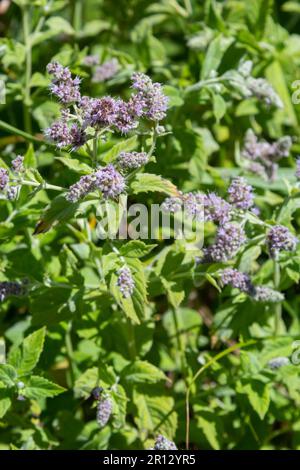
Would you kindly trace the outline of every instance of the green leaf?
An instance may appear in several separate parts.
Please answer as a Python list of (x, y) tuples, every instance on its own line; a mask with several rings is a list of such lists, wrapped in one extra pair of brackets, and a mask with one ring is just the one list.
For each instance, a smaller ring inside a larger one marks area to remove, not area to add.
[(74, 392), (76, 397), (81, 398), (89, 398), (93, 389), (94, 388), (98, 385), (99, 379), (98, 367), (93, 367), (89, 369), (88, 369), (75, 381), (74, 388)]
[(25, 155), (24, 156), (24, 164), (25, 168), (36, 168), (37, 164), (34, 149), (32, 143), (30, 143), (27, 151)]
[(117, 284), (118, 277), (116, 272), (112, 272), (110, 283), (110, 290), (115, 299), (128, 318), (129, 318), (135, 323), (139, 324), (144, 317), (145, 313), (145, 306), (147, 303), (147, 295), (146, 282), (144, 270), (142, 263), (137, 258), (127, 258), (125, 263), (129, 266), (135, 285), (132, 296), (127, 298), (123, 297)]
[(6, 388), (2, 388), (1, 383), (0, 381), (0, 420), (4, 416), (10, 407), (11, 405), (11, 400), (8, 394), (8, 390)]
[(237, 384), (237, 392), (242, 394), (246, 394), (249, 400), (250, 404), (256, 413), (257, 413), (261, 420), (263, 420), (269, 408), (270, 402), (270, 389), (269, 385), (262, 382), (258, 380), (252, 380), (246, 381), (246, 380)]
[(234, 38), (226, 38), (220, 34), (211, 42), (208, 48), (203, 65), (202, 69), (201, 78), (206, 79), (210, 77), (211, 73), (217, 71), (218, 68), (221, 62), (225, 52), (232, 42)]
[(129, 152), (135, 149), (137, 145), (137, 137), (136, 135), (132, 137), (131, 137), (116, 144), (100, 158), (106, 163), (109, 163), (114, 161), (118, 156), (121, 152)]
[(135, 177), (130, 186), (134, 194), (137, 194), (143, 192), (161, 192), (171, 196), (178, 196), (178, 190), (174, 184), (158, 175), (145, 173), (138, 173)]
[(133, 258), (140, 258), (150, 253), (157, 245), (154, 244), (148, 245), (143, 242), (139, 240), (131, 240), (120, 248), (120, 254), (123, 256)]
[(168, 106), (171, 108), (172, 107), (178, 107), (183, 105), (184, 103), (184, 101), (182, 97), (181, 98), (180, 90), (174, 87), (166, 85), (163, 89), (166, 96), (168, 96), (169, 100)]
[(213, 109), (214, 115), (218, 123), (219, 123), (226, 113), (227, 108), (225, 100), (223, 99), (221, 95), (215, 94), (213, 94)]
[(163, 372), (159, 369), (153, 365), (146, 361), (137, 360), (123, 369), (122, 376), (127, 383), (135, 384), (142, 383), (140, 384), (147, 383), (154, 383), (158, 382), (162, 380), (167, 380), (167, 378)]
[(65, 391), (66, 390), (62, 387), (42, 377), (33, 375), (29, 379), (25, 387), (22, 391), (23, 395), (31, 399), (39, 399), (49, 397), (53, 397)]
[(125, 390), (122, 386), (118, 384), (118, 385), (111, 390), (111, 397), (114, 403), (113, 409), (113, 413), (112, 424), (114, 428), (119, 429), (123, 428), (125, 426), (126, 418), (127, 400), (128, 401)]
[(49, 231), (52, 226), (57, 223), (65, 222), (71, 218), (75, 213), (79, 205), (78, 203), (72, 203), (66, 200), (65, 195), (59, 195), (51, 201), (50, 205), (46, 209), (42, 217), (35, 228), (34, 235), (40, 234)]
[(88, 174), (92, 172), (92, 168), (87, 165), (88, 164), (83, 163), (78, 160), (74, 158), (59, 157), (55, 157), (55, 159), (60, 161), (63, 165), (72, 170), (80, 174)]
[(17, 373), (15, 369), (11, 365), (7, 364), (0, 364), (0, 381), (8, 387), (12, 387), (15, 386), (15, 381), (17, 377)]
[(21, 352), (22, 356), (20, 364), (18, 368), (18, 375), (25, 375), (31, 372), (37, 364), (44, 346), (44, 343), (46, 331), (45, 326), (25, 338), (22, 344)]
[(46, 26), (52, 31), (56, 34), (62, 33), (70, 35), (74, 35), (74, 30), (73, 28), (67, 20), (60, 16), (51, 16), (46, 22)]
[(180, 305), (183, 301), (185, 297), (185, 292), (180, 282), (169, 281), (163, 277), (160, 277), (162, 283), (165, 289), (168, 299), (172, 306), (176, 308), (180, 306)]
[(204, 407), (196, 405), (194, 408), (195, 414), (196, 412), (197, 427), (199, 427), (203, 433), (210, 445), (214, 450), (220, 450), (221, 447), (220, 442), (220, 421), (217, 415), (217, 413), (210, 410)]
[(172, 397), (168, 397), (158, 393), (157, 394), (148, 392), (144, 389), (133, 390), (133, 400), (136, 410), (134, 416), (134, 420), (140, 431), (143, 432), (155, 431), (155, 433), (161, 433), (170, 439), (174, 438), (177, 425), (177, 414), (174, 409), (174, 400)]

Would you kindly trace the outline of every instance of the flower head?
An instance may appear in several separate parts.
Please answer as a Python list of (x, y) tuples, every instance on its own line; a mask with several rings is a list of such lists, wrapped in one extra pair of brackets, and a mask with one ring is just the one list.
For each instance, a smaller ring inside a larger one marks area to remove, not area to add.
[(13, 170), (17, 173), (20, 173), (24, 171), (24, 157), (20, 155), (18, 155), (12, 162), (12, 166)]
[(135, 283), (130, 270), (127, 266), (123, 266), (118, 272), (117, 286), (118, 286), (122, 295), (124, 299), (131, 297), (134, 291), (135, 285)]
[(78, 102), (81, 98), (80, 89), (79, 89), (81, 81), (79, 77), (72, 78), (71, 72), (68, 68), (63, 66), (57, 62), (54, 62), (47, 65), (47, 72), (53, 76), (52, 82), (50, 86), (50, 90), (62, 103), (66, 105)]
[(234, 206), (239, 209), (246, 210), (250, 209), (253, 205), (253, 201), (254, 197), (253, 190), (252, 186), (248, 185), (245, 179), (241, 177), (238, 177), (233, 180), (228, 190), (228, 198), (230, 203)]
[(284, 299), (284, 295), (277, 291), (273, 289), (266, 286), (255, 286), (255, 291), (253, 295), (253, 300), (260, 302), (267, 303), (276, 303), (280, 302)]
[(230, 285), (233, 287), (238, 289), (243, 292), (250, 294), (253, 292), (254, 288), (251, 281), (250, 277), (246, 274), (241, 272), (236, 269), (231, 268), (227, 268), (222, 272), (221, 279), (223, 285)]
[(213, 261), (218, 262), (227, 261), (233, 258), (246, 240), (246, 238), (244, 230), (236, 224), (227, 223), (220, 227), (217, 232), (215, 243), (209, 247), (204, 249), (204, 261), (209, 262)]
[(296, 162), (297, 167), (296, 168), (296, 175), (297, 179), (300, 179), (300, 158), (298, 158)]
[(147, 153), (143, 152), (121, 152), (118, 157), (118, 163), (123, 170), (127, 170), (140, 168), (148, 162), (148, 157)]
[(3, 168), (0, 168), (0, 190), (3, 191), (5, 190), (9, 182), (9, 174), (7, 170)]
[(3, 281), (5, 282), (0, 282), (0, 301), (4, 301), (7, 297), (12, 296), (19, 296), (24, 295), (25, 291), (25, 287), (24, 283), (13, 282), (7, 281)]
[(274, 370), (278, 369), (282, 367), (290, 364), (290, 361), (288, 357), (279, 357), (281, 356), (273, 358), (267, 363), (267, 364), (270, 369)]
[(153, 450), (177, 450), (177, 448), (174, 442), (171, 441), (162, 435), (158, 435), (155, 441), (154, 447)]
[(68, 146), (72, 144), (72, 137), (70, 131), (70, 130), (66, 121), (62, 119), (62, 120), (55, 121), (51, 126), (44, 131), (45, 136), (51, 141), (56, 144), (58, 148), (62, 148)]
[(96, 69), (92, 78), (92, 82), (97, 83), (103, 82), (107, 80), (108, 80), (116, 75), (120, 68), (119, 61), (115, 58), (105, 62), (96, 68)]
[(70, 187), (68, 192), (66, 196), (66, 199), (70, 202), (74, 203), (78, 201), (85, 196), (94, 189), (95, 179), (95, 177), (93, 173), (92, 174), (83, 176), (74, 184)]
[(111, 398), (106, 394), (104, 394), (100, 399), (98, 402), (97, 407), (97, 414), (96, 416), (99, 427), (102, 428), (107, 424), (111, 416), (113, 409), (113, 404)]
[(267, 235), (267, 243), (271, 256), (275, 257), (279, 251), (295, 251), (298, 241), (298, 239), (285, 227), (281, 225), (276, 225), (270, 229)]
[(204, 262), (222, 262), (227, 261), (231, 259), (235, 256), (239, 249), (246, 240), (245, 232), (241, 227), (235, 224), (227, 223), (223, 226), (219, 227), (216, 237), (215, 243), (209, 247), (204, 249)]
[(214, 193), (209, 193), (204, 199), (204, 212), (206, 221), (211, 221), (219, 223), (224, 224), (230, 220), (232, 208), (230, 204), (220, 197)]
[(133, 74), (131, 78), (132, 82), (132, 88), (137, 91), (136, 98), (136, 102), (140, 102), (140, 106), (143, 111), (143, 116), (150, 120), (155, 121), (160, 121), (165, 118), (168, 105), (168, 97), (164, 95), (162, 87), (160, 83), (153, 83), (151, 79), (147, 75), (138, 72)]
[(113, 199), (120, 195), (125, 189), (125, 181), (124, 177), (120, 174), (112, 164), (110, 164), (105, 167), (100, 169), (95, 172), (95, 187), (101, 191), (104, 198), (111, 198)]

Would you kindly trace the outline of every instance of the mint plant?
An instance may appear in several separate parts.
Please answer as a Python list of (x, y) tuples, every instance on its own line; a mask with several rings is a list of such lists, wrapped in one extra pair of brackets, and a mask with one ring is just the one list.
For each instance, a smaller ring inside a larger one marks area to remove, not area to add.
[(6, 102), (0, 105), (0, 349), (0, 449), (84, 450), (269, 449), (299, 449), (299, 366), (298, 362), (300, 254), (299, 233), (300, 185), (299, 107), (293, 98), (300, 64), (297, 6), (294, 2), (262, 1), (221, 2), (217, 0), (145, 2), (141, 0), (119, 1), (116, 9), (107, 1), (14, 0), (0, 10), (2, 37), (0, 41), (0, 81), (4, 83)]

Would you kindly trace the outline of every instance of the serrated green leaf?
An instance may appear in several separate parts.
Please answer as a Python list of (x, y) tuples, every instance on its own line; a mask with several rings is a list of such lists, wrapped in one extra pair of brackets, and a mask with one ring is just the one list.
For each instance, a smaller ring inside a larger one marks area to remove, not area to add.
[(135, 177), (130, 186), (134, 194), (145, 192), (161, 192), (168, 195), (173, 196), (178, 196), (178, 190), (174, 184), (158, 175), (145, 173), (138, 173)]
[(0, 381), (8, 387), (12, 387), (15, 386), (15, 381), (17, 377), (17, 373), (13, 366), (12, 366), (8, 364), (0, 364)]
[(158, 382), (162, 380), (167, 380), (167, 376), (166, 378), (165, 373), (150, 363), (146, 361), (142, 361), (138, 360), (129, 365), (122, 370), (122, 376), (127, 383), (135, 384), (136, 383), (154, 383)]
[(25, 375), (31, 372), (37, 364), (44, 346), (44, 343), (46, 331), (45, 326), (25, 338), (22, 344), (21, 351), (21, 361), (17, 370), (19, 375)]
[(29, 379), (25, 387), (22, 391), (22, 394), (28, 398), (33, 399), (39, 399), (49, 397), (53, 397), (65, 391), (66, 390), (62, 387), (42, 377), (33, 375)]

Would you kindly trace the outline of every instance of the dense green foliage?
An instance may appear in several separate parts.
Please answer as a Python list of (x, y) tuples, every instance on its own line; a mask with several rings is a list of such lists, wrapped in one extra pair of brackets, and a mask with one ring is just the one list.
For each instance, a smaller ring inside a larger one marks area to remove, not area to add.
[[(275, 251), (269, 236), (273, 226), (281, 225), (296, 237), (300, 228), (300, 187), (296, 177), (296, 159), (300, 151), (300, 106), (297, 102), (300, 79), (300, 5), (297, 1), (249, 0), (83, 0), (17, 0), (0, 3), (0, 78), (6, 87), (6, 104), (0, 104), (0, 169), (11, 180), (0, 190), (0, 449), (149, 449), (160, 433), (184, 449), (300, 449), (300, 383), (298, 354), (300, 333), (300, 247), (292, 237), (284, 249)], [(236, 206), (231, 220), (245, 229), (245, 239), (227, 259), (202, 259), (212, 245), (218, 225), (215, 219), (204, 222), (205, 249), (188, 246), (183, 240), (165, 239), (160, 231), (155, 239), (131, 240), (99, 240), (96, 229), (102, 195), (96, 190), (75, 202), (66, 198), (67, 190), (83, 176), (118, 160), (120, 152), (147, 152), (149, 163), (126, 176), (126, 191), (130, 203), (160, 204), (168, 197), (178, 197), (191, 192), (212, 193), (232, 202), (227, 191), (233, 177), (243, 176), (253, 188), (255, 209)], [(59, 117), (60, 104), (49, 91), (51, 78), (46, 65), (55, 60), (81, 78), (82, 95), (129, 99), (132, 92), (130, 79), (134, 72), (142, 72), (161, 85), (170, 102), (165, 120), (145, 119), (127, 133), (85, 129), (89, 142), (73, 149), (51, 143), (43, 133)], [(261, 174), (251, 174), (244, 148), (245, 136), (250, 128), (260, 141), (268, 141), (275, 157), (262, 159)], [(247, 275), (246, 288), (236, 289), (221, 279), (225, 268), (234, 268)], [(118, 278), (124, 265), (130, 268), (134, 284), (133, 295), (123, 296)], [(97, 64), (88, 64), (86, 57), (96, 57), (100, 64), (112, 61), (117, 70), (104, 80), (97, 79)], [(107, 398), (113, 410), (107, 422), (99, 413), (99, 403)], [(24, 155), (24, 168), (19, 173), (11, 168), (16, 155)], [(264, 299), (253, 286), (271, 289), (272, 298)], [(94, 387), (103, 387), (102, 398), (91, 395)], [(11, 282), (9, 296), (1, 293)], [(9, 183), (13, 195), (5, 192)]]

